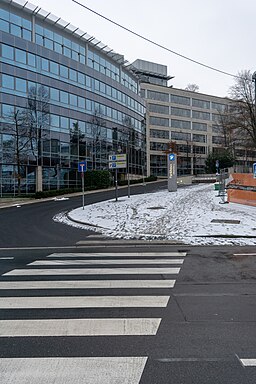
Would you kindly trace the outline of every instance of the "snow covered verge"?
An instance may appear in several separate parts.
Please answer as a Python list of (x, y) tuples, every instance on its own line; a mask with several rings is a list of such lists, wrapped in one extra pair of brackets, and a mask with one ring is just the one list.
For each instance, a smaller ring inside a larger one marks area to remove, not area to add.
[[(175, 192), (164, 191), (128, 197), (120, 197), (117, 202), (113, 200), (98, 203), (71, 211), (68, 215), (62, 214), (55, 216), (54, 220), (81, 228), (94, 230), (110, 237), (128, 239), (143, 239), (147, 240), (158, 239), (181, 241), (186, 244), (199, 245), (222, 245), (226, 244), (243, 245), (256, 245), (256, 223), (255, 218), (256, 208), (233, 203), (225, 204), (220, 204), (221, 200), (214, 188), (213, 184), (204, 184), (179, 189)], [(215, 220), (220, 222), (211, 222)]]

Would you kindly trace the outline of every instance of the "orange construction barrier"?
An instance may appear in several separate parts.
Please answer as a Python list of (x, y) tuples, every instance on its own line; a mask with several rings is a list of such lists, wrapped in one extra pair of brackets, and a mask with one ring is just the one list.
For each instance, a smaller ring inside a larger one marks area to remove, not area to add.
[(245, 205), (256, 206), (256, 178), (253, 177), (253, 174), (235, 173), (231, 175), (233, 179), (228, 183), (227, 190), (227, 198), (228, 202), (243, 204)]

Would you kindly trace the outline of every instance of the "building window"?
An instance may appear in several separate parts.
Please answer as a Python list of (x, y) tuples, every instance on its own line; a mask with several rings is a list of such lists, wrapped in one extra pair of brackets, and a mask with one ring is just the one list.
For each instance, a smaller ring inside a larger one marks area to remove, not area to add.
[(177, 140), (190, 141), (191, 139), (191, 134), (189, 133), (184, 132), (180, 132), (172, 131), (171, 134), (171, 139), (173, 140)]
[(206, 112), (204, 112), (192, 110), (192, 118), (204, 120), (210, 120), (210, 113)]
[(186, 117), (190, 118), (190, 113), (191, 115), (190, 109), (179, 108), (175, 107), (171, 107), (171, 114), (177, 116)]
[(210, 102), (205, 100), (196, 99), (192, 99), (192, 106), (195, 107), (206, 109), (210, 109)]
[(171, 127), (185, 129), (191, 129), (191, 125), (190, 121), (186, 121), (182, 120), (171, 119)]
[(192, 130), (207, 131), (207, 124), (203, 123), (192, 122)]
[(206, 143), (206, 136), (204, 135), (197, 134), (193, 134), (193, 141), (197, 142), (201, 142)]
[(169, 107), (167, 106), (155, 104), (151, 104), (150, 102), (149, 107), (149, 111), (152, 112), (161, 114), (165, 114), (168, 115), (169, 113)]
[(169, 139), (169, 131), (164, 130), (150, 129), (150, 137), (156, 138)]
[(190, 98), (182, 96), (174, 95), (172, 93), (171, 98), (171, 102), (173, 103), (185, 105), (190, 106)]
[(163, 126), (168, 127), (169, 125), (169, 119), (156, 117), (151, 116), (149, 120), (149, 124), (152, 125)]
[(149, 99), (162, 101), (167, 102), (169, 102), (169, 95), (168, 93), (158, 92), (150, 90), (148, 90), (147, 93), (147, 98)]

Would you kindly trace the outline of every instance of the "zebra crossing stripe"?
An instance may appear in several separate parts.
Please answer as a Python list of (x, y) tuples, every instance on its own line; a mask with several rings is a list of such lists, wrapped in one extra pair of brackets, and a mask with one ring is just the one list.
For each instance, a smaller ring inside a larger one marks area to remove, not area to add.
[(13, 290), (42, 289), (86, 289), (90, 288), (92, 289), (105, 288), (109, 289), (122, 288), (173, 288), (175, 284), (175, 280), (77, 280), (73, 281), (67, 280), (63, 280), (59, 281), (0, 281), (0, 290), (9, 289)]
[(240, 360), (243, 365), (243, 366), (248, 367), (256, 367), (256, 359), (240, 359)]
[(36, 320), (0, 320), (0, 337), (21, 337), (62, 336), (123, 336), (156, 335), (158, 329), (162, 318), (127, 318), (123, 319), (109, 318), (103, 319), (91, 318), (89, 319), (58, 319)]
[(92, 268), (88, 269), (84, 268), (68, 269), (69, 268), (61, 269), (62, 268), (56, 269), (16, 269), (6, 273), (2, 275), (4, 276), (8, 275), (15, 276), (31, 276), (38, 275), (42, 276), (45, 275), (49, 276), (54, 275), (104, 275), (125, 274), (123, 275), (132, 274), (178, 274), (181, 268), (164, 268), (158, 267), (160, 268), (107, 268), (103, 269), (99, 268)]
[(113, 253), (54, 253), (47, 256), (47, 258), (58, 258), (89, 257), (111, 257), (109, 256), (116, 257), (114, 256), (121, 257), (155, 257), (159, 258), (167, 256), (172, 257), (185, 257), (187, 253), (185, 252), (139, 252), (121, 253), (117, 253), (111, 252)]
[(55, 266), (60, 265), (58, 266), (83, 265), (107, 265), (111, 264), (115, 265), (124, 264), (130, 264), (134, 265), (139, 264), (145, 264), (143, 265), (150, 264), (183, 264), (183, 259), (172, 259), (170, 260), (166, 259), (150, 260), (146, 259), (134, 260), (126, 259), (120, 260), (112, 259), (109, 259), (105, 260), (43, 260), (35, 261), (27, 265), (32, 266)]
[(23, 384), (31, 383), (42, 384), (84, 383), (89, 384), (112, 384), (116, 383), (129, 384), (139, 384), (147, 359), (147, 357), (82, 357), (78, 358), (0, 358), (1, 383), (10, 384), (16, 383)]
[(36, 308), (38, 309), (47, 308), (109, 308), (152, 307), (166, 307), (170, 296), (62, 296), (54, 297), (49, 296), (45, 297), (0, 297), (0, 309), (15, 309)]

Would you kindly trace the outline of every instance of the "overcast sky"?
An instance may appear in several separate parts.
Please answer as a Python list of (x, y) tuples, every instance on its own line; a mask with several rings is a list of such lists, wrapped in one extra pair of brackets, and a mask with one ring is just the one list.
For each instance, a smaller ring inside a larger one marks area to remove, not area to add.
[[(256, 49), (255, 42), (256, 0), (250, 0), (156, 0), (120, 0), (78, 0), (79, 2), (136, 32), (174, 51), (210, 66), (235, 75), (242, 70), (256, 71)], [(140, 39), (99, 17), (70, 0), (31, 0), (32, 3), (60, 17), (100, 40), (118, 53), (123, 54), (128, 61), (132, 62), (138, 58), (163, 64), (168, 66), (168, 74), (176, 77), (168, 84), (178, 88), (184, 88), (190, 83), (198, 84), (200, 92), (223, 97), (227, 96), (229, 88), (235, 83), (233, 77), (220, 74), (188, 61)]]

